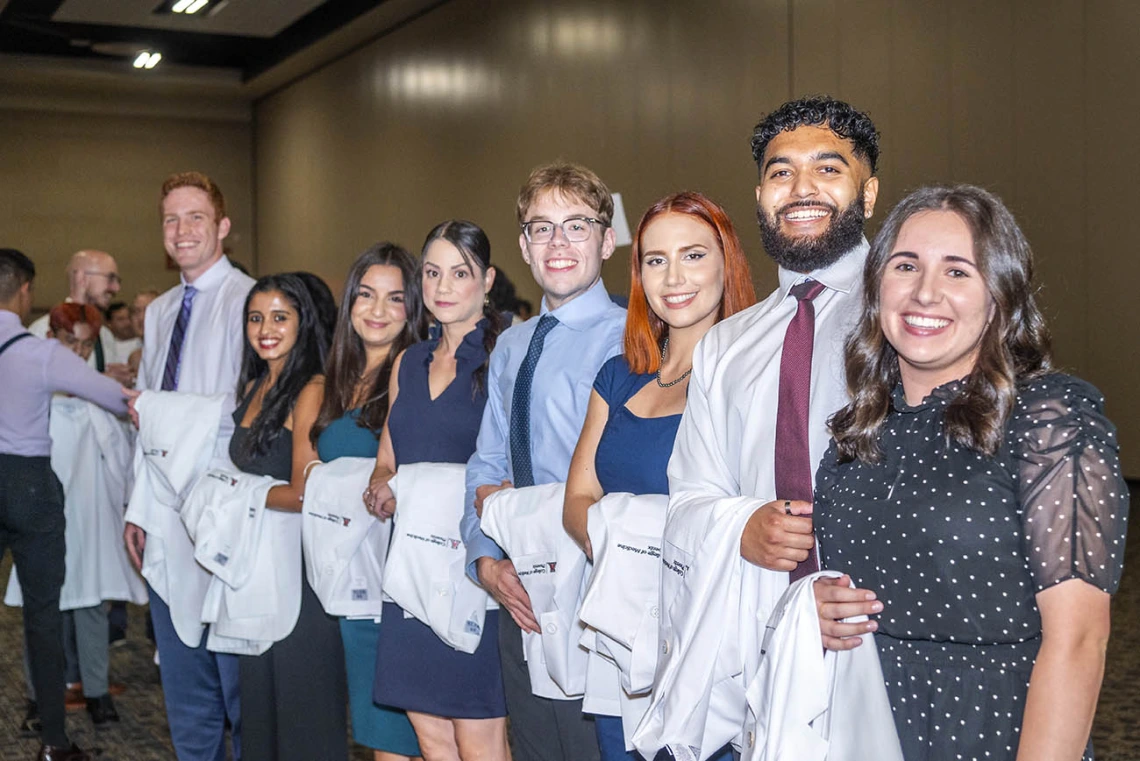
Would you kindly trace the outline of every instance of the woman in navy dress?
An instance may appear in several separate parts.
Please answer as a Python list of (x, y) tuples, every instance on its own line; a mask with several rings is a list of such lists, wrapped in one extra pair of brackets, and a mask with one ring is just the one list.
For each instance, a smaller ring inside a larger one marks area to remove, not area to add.
[[(650, 207), (639, 224), (631, 258), (631, 286), (623, 354), (609, 360), (597, 374), (583, 429), (569, 469), (564, 510), (565, 529), (592, 556), (587, 530), (587, 511), (607, 493), (668, 494), (666, 469), (685, 404), (694, 347), (716, 322), (756, 303), (748, 264), (730, 219), (721, 207), (699, 193), (681, 193), (665, 197)], [(595, 716), (602, 761), (641, 758), (634, 752), (626, 752), (621, 716)]]
[[(453, 220), (438, 224), (427, 236), (420, 261), (425, 307), (435, 320), (428, 341), (411, 346), (396, 360), (389, 391), (391, 410), (381, 441), (371, 495), (375, 513), (386, 519), (396, 508), (387, 481), (399, 466), (420, 462), (465, 463), (473, 455), (487, 397), (486, 380), (488, 357), (506, 323), (487, 298), (496, 274), (490, 263), (490, 244), (484, 232), (472, 222)], [(509, 760), (505, 704), (498, 646), (498, 610), (487, 611), (479, 647), (471, 655), (455, 650), (440, 639), (425, 623), (410, 617), (395, 603), (385, 602), (373, 697), (377, 703), (406, 709), (428, 761), (458, 761), (462, 759)]]
[[(374, 245), (357, 258), (347, 277), (323, 384), (306, 388), (298, 402), (295, 417), (311, 425), (309, 436), (321, 461), (328, 462), (340, 457), (375, 457), (388, 409), (388, 388), (394, 361), (401, 351), (422, 338), (423, 320), (415, 259), (405, 250), (389, 242)], [(375, 705), (370, 698), (380, 624), (370, 620), (341, 619), (339, 623), (343, 642), (353, 736), (357, 743), (372, 748), (375, 761), (395, 761), (420, 755), (414, 732), (404, 711)]]
[[(849, 574), (837, 581), (815, 583), (825, 647), (845, 650), (862, 643), (855, 635), (873, 632), (905, 759), (918, 761), (1092, 759), (1089, 736), (1104, 667), (1111, 597), (1121, 578), (1129, 494), (1120, 471), (1114, 427), (1103, 414), (1103, 398), (1090, 384), (1052, 369), (1047, 328), (1035, 301), (1030, 248), (1002, 201), (978, 187), (920, 188), (890, 213), (866, 260), (863, 315), (847, 344), (846, 369), (852, 401), (831, 420), (834, 439), (818, 471), (813, 516), (823, 566)], [(871, 614), (871, 622), (843, 624), (841, 618)]]
[[(309, 439), (309, 424), (297, 425), (293, 409), (303, 390), (311, 385), (318, 389), (332, 333), (318, 319), (322, 310), (335, 307), (330, 292), (314, 289), (298, 274), (262, 276), (251, 289), (245, 304), (246, 336), (229, 457), (240, 470), (289, 482), (269, 490), (265, 507), (299, 514), (304, 486), (304, 467), (317, 456)], [(309, 585), (302, 580), (300, 613), (293, 631), (261, 655), (239, 657), (242, 716), (242, 756), (247, 759), (276, 759), (280, 761), (347, 758), (346, 687), (342, 646), (336, 619), (327, 615)], [(299, 546), (288, 549), (299, 553)]]

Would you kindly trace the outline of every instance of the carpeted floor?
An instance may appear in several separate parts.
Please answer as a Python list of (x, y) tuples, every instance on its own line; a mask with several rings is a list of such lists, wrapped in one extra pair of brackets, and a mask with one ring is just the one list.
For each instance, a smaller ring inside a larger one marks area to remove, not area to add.
[[(83, 711), (70, 712), (68, 728), (72, 738), (83, 747), (101, 747), (106, 761), (170, 761), (175, 758), (169, 740), (157, 671), (152, 661), (153, 649), (146, 639), (142, 610), (132, 606), (128, 644), (111, 652), (111, 679), (128, 685), (128, 690), (115, 700), (122, 722), (107, 729), (95, 730)], [(1113, 601), (1113, 633), (1109, 648), (1105, 678), (1093, 734), (1098, 761), (1140, 761), (1140, 579), (1140, 530), (1133, 530), (1128, 541), (1128, 565), (1120, 592)], [(22, 641), (20, 611), (0, 605), (0, 761), (30, 761), (35, 758), (38, 740), (20, 738), (18, 728), (25, 706), (21, 653)], [(372, 755), (364, 748), (354, 747), (351, 761), (369, 761)], [(0, 562), (0, 586), (8, 579), (10, 557)]]

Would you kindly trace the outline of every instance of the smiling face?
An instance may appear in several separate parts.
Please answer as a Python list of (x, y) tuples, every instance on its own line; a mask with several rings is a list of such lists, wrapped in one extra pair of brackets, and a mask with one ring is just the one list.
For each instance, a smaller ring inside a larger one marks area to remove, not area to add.
[(61, 344), (84, 360), (88, 360), (94, 349), (96, 331), (90, 323), (75, 323), (72, 330), (62, 329), (48, 332), (48, 337), (58, 339)]
[(225, 238), (231, 228), (228, 217), (217, 221), (215, 210), (208, 194), (199, 188), (191, 186), (174, 188), (162, 201), (162, 212), (164, 244), (166, 251), (177, 264), (188, 282), (192, 282), (219, 260), (223, 252), (221, 241)]
[(484, 299), (494, 280), (494, 269), (489, 269), (483, 276), (469, 264), (455, 245), (442, 238), (437, 238), (427, 246), (422, 258), (424, 304), (436, 320), (442, 324), (460, 324), (476, 320), (483, 312)]
[(359, 287), (354, 295), (351, 310), (351, 320), (353, 328), (367, 349), (382, 349), (390, 346), (403, 329), (406, 322), (404, 283), (400, 269), (392, 265), (373, 265), (364, 273)]
[(946, 211), (924, 211), (911, 216), (902, 226), (883, 273), (879, 290), (881, 327), (886, 338), (898, 354), (900, 373), (908, 401), (915, 404), (937, 386), (969, 375), (976, 363), (981, 339), (994, 310), (993, 302), (978, 266), (971, 232), (966, 222), (957, 213)]
[[(552, 240), (540, 244), (528, 242), (525, 234), (520, 234), (519, 241), (523, 257), (530, 267), (535, 280), (543, 290), (548, 308), (553, 310), (586, 292), (600, 279), (602, 263), (612, 255), (615, 247), (615, 239), (613, 229), (589, 222), (590, 236), (582, 242), (569, 242), (561, 229), (555, 229)], [(560, 223), (570, 218), (596, 218), (599, 212), (578, 200), (550, 190), (538, 195), (524, 216), (525, 222), (544, 221)]]
[(105, 252), (89, 251), (83, 264), (84, 290), (85, 303), (90, 303), (101, 309), (106, 309), (121, 288), (121, 282), (115, 259)]
[(654, 219), (643, 231), (639, 244), (641, 255), (640, 273), (644, 290), (650, 309), (673, 330), (699, 326), (706, 330), (716, 321), (724, 291), (724, 256), (713, 230), (701, 220), (687, 214), (667, 213)]
[(284, 294), (279, 291), (274, 290), (266, 292), (259, 292), (252, 295), (246, 316), (246, 329), (247, 339), (257, 355), (271, 365), (282, 365), (296, 345), (299, 333), (300, 317), (296, 309)]
[(766, 251), (780, 265), (793, 271), (807, 273), (834, 263), (863, 238), (863, 219), (872, 216), (879, 184), (866, 161), (855, 157), (851, 141), (840, 137), (825, 126), (802, 126), (779, 134), (768, 143), (761, 166), (761, 180), (756, 189), (757, 214)]

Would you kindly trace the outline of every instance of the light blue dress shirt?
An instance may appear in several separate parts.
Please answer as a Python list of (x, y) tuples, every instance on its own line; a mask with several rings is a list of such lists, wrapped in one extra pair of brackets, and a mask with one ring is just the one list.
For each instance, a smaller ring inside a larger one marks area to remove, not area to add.
[(621, 352), (627, 311), (611, 301), (601, 279), (585, 293), (554, 310), (548, 310), (544, 299), (541, 314), (502, 333), (490, 358), (487, 382), (489, 397), (483, 415), (475, 451), (467, 463), (465, 510), (460, 530), (467, 549), (467, 573), (476, 582), (475, 561), (482, 557), (504, 558), (503, 550), (483, 533), (474, 506), (476, 487), (514, 479), (508, 438), (514, 384), (541, 315), (549, 312), (560, 321), (547, 335), (532, 385), (530, 422), (533, 475), (536, 485), (566, 481), (569, 465), (583, 425), (594, 380), (602, 364)]

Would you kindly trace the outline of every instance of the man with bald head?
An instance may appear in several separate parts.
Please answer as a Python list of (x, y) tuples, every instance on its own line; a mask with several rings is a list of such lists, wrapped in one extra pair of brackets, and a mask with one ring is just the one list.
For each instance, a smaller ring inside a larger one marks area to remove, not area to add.
[[(72, 255), (66, 269), (69, 287), (69, 294), (65, 301), (82, 304), (90, 304), (105, 311), (121, 288), (121, 281), (115, 259), (108, 253), (98, 250), (84, 249)], [(105, 356), (105, 349), (114, 338), (105, 325), (101, 330), (88, 364), (128, 386), (133, 384), (130, 371), (126, 363), (107, 363)], [(44, 315), (29, 325), (28, 330), (36, 337), (45, 338), (48, 331), (48, 316)]]

